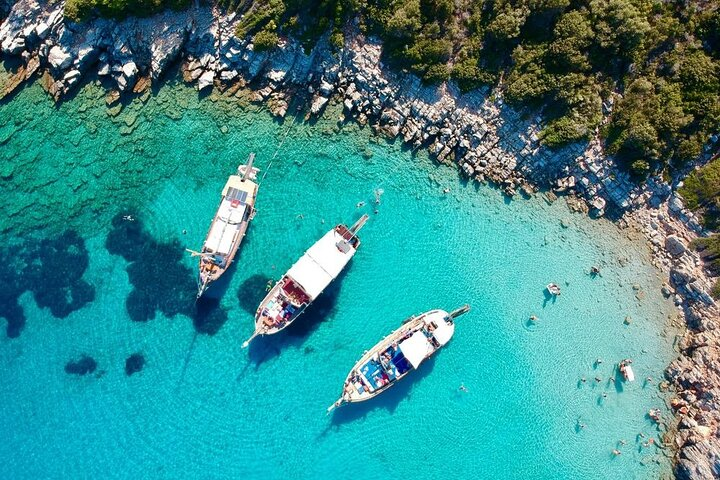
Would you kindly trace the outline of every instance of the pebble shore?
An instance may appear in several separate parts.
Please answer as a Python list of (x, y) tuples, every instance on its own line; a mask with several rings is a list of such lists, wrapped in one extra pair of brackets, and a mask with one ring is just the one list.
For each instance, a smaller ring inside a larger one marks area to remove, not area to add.
[[(256, 52), (250, 40), (237, 38), (234, 33), (239, 17), (205, 6), (181, 12), (168, 12), (144, 19), (130, 19), (120, 22), (98, 18), (80, 25), (64, 20), (63, 2), (50, 3), (33, 0), (20, 0), (12, 6), (0, 0), (0, 59), (19, 64), (0, 79), (0, 99), (11, 95), (25, 82), (36, 79), (57, 102), (73, 92), (85, 77), (96, 74), (108, 88), (107, 107), (119, 109), (121, 95), (147, 95), (153, 83), (159, 82), (169, 69), (180, 63), (184, 79), (200, 90), (218, 89), (229, 95), (251, 95), (254, 101), (263, 102), (277, 117), (296, 116), (298, 106), (307, 118), (321, 115), (329, 102), (343, 103), (343, 121), (353, 120), (388, 138), (398, 137), (414, 148), (427, 148), (440, 162), (457, 165), (463, 175), (481, 182), (492, 182), (509, 196), (542, 194), (550, 201), (563, 194), (573, 208), (594, 216), (608, 215), (622, 227), (634, 228), (644, 234), (652, 251), (654, 264), (668, 275), (662, 294), (673, 298), (687, 325), (687, 332), (678, 346), (680, 355), (665, 371), (673, 392), (671, 407), (675, 413), (672, 441), (676, 451), (676, 477), (684, 479), (720, 478), (720, 311), (708, 293), (712, 284), (698, 255), (689, 247), (691, 240), (705, 234), (697, 218), (685, 208), (681, 197), (662, 178), (653, 178), (639, 187), (604, 154), (600, 140), (573, 144), (555, 151), (540, 145), (541, 118), (523, 114), (505, 105), (500, 93), (482, 89), (463, 95), (452, 83), (435, 87), (423, 86), (416, 76), (387, 69), (381, 61), (382, 43), (361, 35), (350, 25), (345, 33), (345, 48), (334, 53), (323, 39), (308, 53), (293, 39), (283, 39), (273, 52)], [(612, 111), (612, 101), (603, 104), (606, 115)], [(709, 160), (709, 153), (698, 159), (697, 165)]]

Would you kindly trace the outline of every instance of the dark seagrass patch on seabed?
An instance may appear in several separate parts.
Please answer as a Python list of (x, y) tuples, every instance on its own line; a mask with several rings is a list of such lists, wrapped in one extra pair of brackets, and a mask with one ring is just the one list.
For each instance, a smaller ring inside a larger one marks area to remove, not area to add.
[(133, 288), (126, 300), (126, 307), (128, 314), (133, 321), (142, 322), (154, 319), (157, 311), (168, 317), (173, 317), (179, 314), (191, 317), (196, 332), (212, 335), (218, 332), (227, 320), (227, 311), (221, 307), (219, 300), (203, 297), (195, 302), (197, 289), (196, 272), (183, 263), (184, 248), (176, 238), (166, 242), (159, 242), (146, 231), (137, 216), (122, 213), (115, 216), (112, 221), (112, 229), (108, 235), (105, 245), (110, 253), (121, 256), (129, 263), (126, 269)]
[(29, 290), (40, 308), (48, 308), (55, 318), (65, 318), (95, 299), (95, 288), (82, 278), (89, 264), (89, 255), (84, 239), (73, 230), (67, 230), (57, 238), (47, 238), (40, 240), (30, 240), (19, 246), (13, 246), (0, 252), (0, 316), (7, 320), (7, 336), (11, 338), (18, 337), (25, 325), (26, 317), (18, 302), (20, 295)]
[(127, 358), (125, 362), (125, 372), (127, 376), (131, 376), (136, 373), (140, 372), (143, 368), (145, 364), (145, 360), (144, 356), (140, 353), (134, 353)]
[(91, 357), (84, 354), (77, 360), (72, 360), (67, 362), (64, 369), (67, 374), (71, 374), (75, 375), (82, 376), (93, 373), (97, 368), (97, 362)]

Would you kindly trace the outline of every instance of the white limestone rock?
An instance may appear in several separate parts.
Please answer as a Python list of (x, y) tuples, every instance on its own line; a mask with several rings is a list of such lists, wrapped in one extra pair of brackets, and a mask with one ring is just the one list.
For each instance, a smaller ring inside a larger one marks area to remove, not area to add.
[(44, 40), (48, 35), (50, 30), (50, 26), (47, 23), (43, 22), (39, 22), (35, 27), (35, 33), (40, 39)]
[(671, 235), (666, 238), (665, 243), (665, 248), (671, 256), (678, 257), (687, 252), (687, 248), (684, 243), (680, 238), (675, 235)]
[(213, 70), (208, 70), (201, 74), (198, 80), (198, 90), (201, 91), (208, 87), (212, 86), (215, 78), (215, 74)]
[(53, 68), (57, 70), (63, 70), (68, 67), (72, 63), (73, 59), (72, 55), (64, 50), (61, 46), (55, 45), (50, 50), (48, 56), (48, 61)]
[(318, 96), (313, 99), (311, 106), (311, 112), (313, 115), (317, 115), (324, 107), (328, 102), (329, 99), (325, 97), (321, 96)]
[(122, 65), (122, 72), (125, 77), (130, 81), (130, 80), (134, 79), (138, 72), (138, 68), (134, 61), (130, 61)]

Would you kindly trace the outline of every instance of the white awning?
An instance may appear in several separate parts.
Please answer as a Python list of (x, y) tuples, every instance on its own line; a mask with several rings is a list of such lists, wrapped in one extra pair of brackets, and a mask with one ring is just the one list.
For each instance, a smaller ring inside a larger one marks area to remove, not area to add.
[(312, 246), (307, 250), (306, 255), (310, 256), (317, 263), (329, 274), (335, 279), (346, 265), (355, 253), (355, 249), (350, 246), (345, 253), (338, 248), (337, 243), (343, 240), (341, 236), (334, 229), (328, 232)]
[(355, 253), (355, 248), (350, 248), (345, 252), (341, 251), (336, 244), (343, 238), (333, 230), (326, 234), (306, 251), (304, 255), (290, 269), (287, 274), (297, 282), (313, 300), (328, 286), (331, 281), (337, 277)]
[(223, 201), (219, 209), (219, 218), (213, 224), (208, 236), (205, 246), (214, 252), (222, 254), (226, 254), (230, 253), (236, 233), (240, 227), (238, 223), (242, 221), (246, 209), (246, 205), (239, 205), (236, 207), (232, 207), (229, 201)]
[(287, 273), (292, 279), (302, 287), (309, 296), (313, 301), (329, 284), (333, 279), (325, 270), (308, 255), (304, 255), (293, 265)]
[(428, 354), (432, 351), (432, 347), (423, 332), (416, 331), (411, 337), (399, 343), (399, 347), (406, 359), (417, 369)]

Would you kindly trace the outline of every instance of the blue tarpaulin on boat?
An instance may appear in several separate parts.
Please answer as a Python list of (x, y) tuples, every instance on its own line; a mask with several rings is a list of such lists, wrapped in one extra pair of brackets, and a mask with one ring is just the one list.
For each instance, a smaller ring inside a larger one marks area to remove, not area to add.
[(393, 357), (392, 362), (396, 367), (398, 371), (398, 375), (401, 375), (410, 370), (411, 366), (407, 359), (404, 356), (400, 350), (398, 349)]

